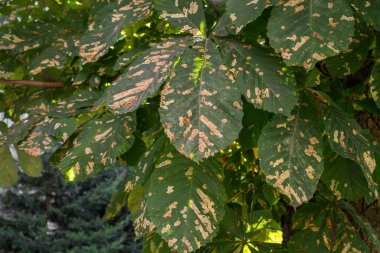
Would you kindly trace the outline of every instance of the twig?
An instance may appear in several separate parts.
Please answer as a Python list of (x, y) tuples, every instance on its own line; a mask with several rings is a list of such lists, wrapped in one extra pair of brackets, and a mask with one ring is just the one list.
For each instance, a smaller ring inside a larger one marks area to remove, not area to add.
[(0, 80), (0, 84), (13, 85), (33, 86), (48, 87), (63, 87), (65, 83), (61, 82), (49, 82), (41, 81), (23, 80)]

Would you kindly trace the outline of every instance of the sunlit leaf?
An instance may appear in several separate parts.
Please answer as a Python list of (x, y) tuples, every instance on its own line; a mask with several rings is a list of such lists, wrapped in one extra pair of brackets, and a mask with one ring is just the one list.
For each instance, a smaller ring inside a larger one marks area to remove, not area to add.
[(226, 68), (222, 60), (221, 56), (214, 43), (208, 40), (196, 44), (192, 49), (187, 50), (182, 56), (175, 71), (166, 84), (162, 92), (160, 111), (161, 121), (164, 126), (165, 132), (178, 151), (195, 161), (204, 157), (206, 158), (213, 155), (230, 144), (238, 135), (241, 128), (242, 108), (238, 87), (226, 76)]

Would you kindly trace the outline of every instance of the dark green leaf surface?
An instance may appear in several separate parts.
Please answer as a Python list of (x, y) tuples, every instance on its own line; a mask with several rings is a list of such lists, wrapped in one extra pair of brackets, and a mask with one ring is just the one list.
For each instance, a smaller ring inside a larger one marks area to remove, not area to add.
[(153, 173), (151, 179), (149, 191), (147, 195), (147, 205), (151, 219), (156, 226), (158, 233), (167, 241), (169, 246), (179, 252), (192, 252), (211, 241), (216, 234), (218, 226), (224, 215), (224, 207), (226, 198), (226, 194), (222, 184), (219, 180), (223, 177), (220, 170), (220, 165), (215, 159), (207, 160), (199, 164), (199, 165), (173, 150), (165, 155), (157, 162)]
[(76, 120), (72, 118), (65, 119), (51, 118), (47, 117), (37, 124), (31, 131), (30, 135), (20, 144), (20, 148), (28, 154), (32, 156), (39, 156), (45, 153), (53, 152), (61, 145), (60, 142), (64, 142), (75, 132), (76, 128)]
[(65, 36), (61, 38), (56, 39), (52, 45), (42, 50), (40, 54), (33, 58), (29, 65), (30, 71), (31, 74), (36, 75), (40, 73), (47, 68), (63, 68), (69, 56), (73, 56), (78, 55), (79, 51), (79, 34), (72, 34), (74, 35)]
[(310, 105), (303, 102), (293, 110), (293, 113), (288, 117), (277, 115), (267, 125), (263, 130), (259, 142), (259, 152), (260, 164), (268, 182), (277, 188), (290, 199), (292, 205), (296, 207), (309, 200), (313, 195), (315, 191), (320, 177), (323, 171), (323, 151), (322, 136), (318, 126), (318, 122), (315, 109)]
[(202, 158), (212, 156), (220, 150), (228, 146), (233, 140), (237, 138), (239, 132), (242, 127), (241, 122), (243, 116), (240, 95), (238, 88), (226, 75), (227, 73), (220, 54), (213, 42), (206, 40), (197, 44), (183, 54), (177, 66), (176, 70), (166, 84), (162, 92), (160, 111), (161, 121), (164, 126), (165, 132), (178, 151), (197, 162)]
[(351, 5), (364, 20), (374, 26), (376, 30), (380, 31), (380, 1), (378, 0), (365, 0), (367, 1), (359, 0), (350, 0), (348, 1), (352, 4)]
[(137, 109), (139, 105), (143, 103), (145, 99), (153, 95), (173, 70), (174, 64), (187, 48), (188, 46), (189, 40), (181, 38), (164, 41), (156, 45), (147, 51), (129, 67), (127, 71), (122, 74), (107, 90), (106, 99), (108, 106), (116, 113), (125, 113), (133, 111)]
[(99, 171), (106, 166), (110, 166), (118, 156), (124, 153), (133, 145), (134, 139), (133, 132), (135, 129), (136, 123), (134, 114), (130, 114), (118, 116), (110, 114), (106, 114), (100, 118), (91, 120), (83, 126), (83, 130), (76, 139), (74, 147), (70, 151), (69, 150), (58, 166), (65, 171), (72, 169), (76, 178), (82, 179)]
[(291, 238), (288, 244), (289, 253), (297, 253), (301, 252), (310, 253), (331, 252), (335, 253), (348, 252), (370, 252), (367, 245), (365, 243), (361, 238), (358, 232), (348, 220), (345, 214), (327, 202), (321, 202), (319, 203), (311, 203), (301, 207), (293, 217), (293, 228), (297, 231)]
[(358, 163), (361, 167), (364, 175), (368, 183), (369, 188), (374, 192), (375, 196), (377, 196), (377, 185), (373, 180), (372, 175), (376, 167), (375, 152), (374, 148), (368, 139), (363, 136), (361, 128), (356, 121), (352, 118), (344, 111), (336, 105), (333, 104), (326, 107), (324, 114), (325, 128), (327, 132), (329, 142), (332, 149), (335, 152), (346, 158), (348, 158)]
[(380, 97), (380, 35), (378, 34), (376, 38), (376, 43), (377, 47), (376, 48), (374, 58), (374, 65), (369, 79), (369, 83), (371, 95), (376, 104), (379, 109), (380, 107), (380, 100), (379, 95)]
[(349, 159), (341, 157), (335, 153), (331, 152), (325, 159), (325, 169), (322, 175), (321, 180), (333, 193), (338, 199), (343, 198), (349, 200), (355, 201), (362, 197), (368, 190), (368, 184), (363, 174), (359, 165)]
[(118, 188), (112, 195), (107, 205), (106, 211), (103, 217), (103, 219), (110, 220), (114, 218), (120, 213), (127, 203), (128, 195), (125, 189), (125, 185), (121, 184)]
[(88, 30), (84, 35), (81, 41), (80, 51), (80, 55), (83, 59), (83, 63), (86, 63), (96, 61), (108, 51), (109, 47), (116, 43), (120, 36), (121, 30), (126, 26), (149, 15), (151, 10), (151, 1), (147, 0), (121, 0), (116, 3), (112, 3), (107, 5), (97, 13), (94, 19), (94, 22), (89, 24)]
[(165, 149), (169, 142), (166, 136), (162, 132), (157, 138), (149, 149), (143, 155), (139, 160), (137, 166), (133, 169), (131, 174), (126, 182), (125, 187), (125, 191), (128, 192), (132, 191), (136, 185), (140, 184), (144, 184), (151, 174), (154, 167), (155, 160), (159, 157), (161, 152)]
[(329, 2), (316, 0), (295, 1), (291, 0), (282, 5), (275, 6), (272, 11), (272, 17), (269, 21), (268, 28), (268, 34), (271, 46), (275, 48), (277, 52), (281, 54), (287, 65), (296, 65), (311, 69), (315, 63), (328, 57), (336, 55), (349, 47), (350, 39), (354, 33), (354, 20), (353, 12), (346, 0), (338, 0)]
[[(137, 207), (136, 208), (135, 212), (132, 212), (132, 217), (134, 221), (134, 225), (136, 237), (139, 238), (146, 236), (153, 232), (156, 227), (156, 226), (152, 221), (148, 213), (146, 200), (145, 197), (145, 190), (143, 186), (139, 186), (134, 189), (130, 193), (128, 201), (128, 206), (130, 207), (132, 206)], [(131, 204), (132, 200), (134, 204), (132, 205)]]
[(356, 34), (352, 39), (350, 47), (338, 55), (333, 57), (327, 58), (326, 61), (326, 65), (330, 74), (335, 78), (341, 78), (348, 75), (352, 75), (362, 67), (368, 56), (368, 52), (371, 44), (373, 40), (373, 37), (366, 34)]
[(250, 102), (258, 108), (266, 110), (270, 112), (279, 113), (289, 115), (298, 100), (298, 93), (294, 77), (285, 66), (281, 59), (271, 53), (270, 51), (263, 48), (254, 48), (254, 47), (227, 40), (220, 40), (223, 56), (229, 72), (229, 76), (239, 87), (242, 93), (246, 98)]
[(232, 0), (228, 0), (226, 6), (227, 15), (236, 28), (235, 32), (238, 33), (249, 23), (253, 21), (262, 14), (265, 8), (270, 6), (276, 1), (272, 0), (238, 0), (240, 1)]
[(154, 5), (155, 9), (159, 11), (161, 17), (175, 27), (185, 32), (190, 33), (194, 35), (201, 35), (205, 36), (207, 31), (206, 28), (206, 22), (204, 12), (203, 4), (201, 0), (155, 0)]
[(342, 206), (343, 206), (346, 211), (350, 214), (354, 221), (353, 222), (360, 228), (362, 232), (366, 233), (371, 241), (371, 242), (377, 251), (380, 251), (380, 242), (378, 236), (369, 222), (364, 219), (359, 215), (355, 209), (350, 203), (343, 201), (338, 204)]

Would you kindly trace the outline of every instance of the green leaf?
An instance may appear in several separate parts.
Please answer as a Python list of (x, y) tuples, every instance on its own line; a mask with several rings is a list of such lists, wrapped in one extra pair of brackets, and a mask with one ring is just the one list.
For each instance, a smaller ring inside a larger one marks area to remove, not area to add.
[(0, 121), (0, 133), (7, 133), (8, 131), (8, 127), (6, 123), (2, 121)]
[(203, 5), (202, 0), (155, 0), (154, 5), (155, 9), (159, 11), (161, 17), (169, 23), (175, 27), (185, 32), (190, 33), (194, 35), (201, 35), (205, 36), (207, 31), (206, 28), (206, 23)]
[(91, 90), (86, 88), (87, 89), (80, 89), (73, 92), (70, 97), (68, 97), (58, 100), (54, 106), (51, 106), (47, 114), (52, 117), (68, 117), (79, 114), (84, 112), (84, 108), (93, 107), (98, 101), (100, 97), (101, 93), (95, 90)]
[(174, 253), (174, 251), (171, 251), (169, 247), (165, 241), (156, 233), (150, 233), (145, 239), (144, 237), (143, 249), (142, 253), (153, 253), (151, 252), (158, 253)]
[(38, 55), (33, 58), (29, 64), (30, 72), (32, 75), (36, 75), (40, 73), (47, 68), (57, 68), (62, 69), (67, 60), (69, 56), (76, 56), (79, 52), (79, 34), (69, 34), (68, 36), (64, 36), (53, 41), (52, 45), (47, 47), (41, 51)]
[(226, 194), (222, 183), (219, 181), (222, 177), (220, 169), (221, 165), (214, 159), (204, 161), (198, 164), (183, 156), (178, 153), (174, 150), (168, 153), (158, 161), (151, 177), (150, 187), (147, 196), (147, 206), (149, 211), (149, 215), (156, 226), (158, 233), (167, 241), (169, 246), (179, 252), (192, 252), (211, 241), (216, 234), (218, 225), (224, 215), (224, 207), (226, 199)]
[(350, 203), (345, 201), (342, 201), (338, 203), (348, 212), (353, 219), (353, 222), (360, 228), (362, 232), (366, 233), (377, 251), (379, 252), (380, 250), (380, 242), (378, 237), (374, 229), (370, 223), (364, 219), (357, 213), (355, 209)]
[(234, 80), (248, 101), (252, 103), (258, 108), (266, 110), (270, 112), (279, 113), (289, 115), (298, 100), (298, 93), (294, 76), (289, 72), (282, 60), (266, 49), (262, 48), (255, 48), (251, 46), (238, 43), (234, 41), (226, 40), (220, 40), (223, 55), (230, 74), (230, 78)]
[(153, 143), (151, 147), (140, 158), (136, 167), (132, 169), (132, 172), (127, 181), (125, 185), (125, 190), (128, 192), (132, 191), (136, 185), (144, 184), (150, 176), (154, 167), (154, 162), (160, 155), (163, 150), (165, 150), (169, 142), (166, 136), (162, 132)]
[(327, 58), (326, 63), (327, 68), (330, 75), (335, 78), (342, 78), (347, 75), (352, 75), (361, 68), (367, 59), (371, 44), (373, 40), (373, 37), (363, 33), (357, 33), (352, 39), (350, 47), (338, 55), (333, 57)]
[(234, 25), (229, 17), (228, 13), (224, 13), (220, 19), (219, 19), (212, 32), (212, 33), (214, 36), (225, 37), (231, 35), (229, 34), (234, 34), (234, 32), (236, 29)]
[(377, 106), (380, 110), (380, 98), (379, 100), (380, 92), (380, 60), (379, 58), (379, 62), (376, 62), (372, 70), (369, 82), (371, 95)]
[[(325, 169), (322, 175), (321, 180), (334, 194), (338, 199), (343, 198), (350, 200), (355, 201), (362, 197), (368, 190), (368, 184), (362, 172), (360, 167), (354, 162), (346, 158), (340, 156), (330, 151), (325, 153)], [(325, 148), (325, 150), (329, 150), (331, 148)]]
[(73, 171), (76, 179), (83, 179), (100, 171), (106, 166), (110, 166), (116, 158), (124, 153), (133, 145), (134, 139), (133, 131), (135, 130), (136, 123), (134, 114), (131, 114), (116, 116), (112, 114), (105, 114), (104, 116), (92, 120), (85, 124), (82, 131), (74, 142), (75, 144), (73, 148), (67, 152), (65, 157), (60, 161), (59, 168), (66, 172)]
[(288, 1), (282, 5), (275, 6), (272, 11), (272, 18), (270, 18), (268, 25), (268, 34), (271, 46), (277, 50), (281, 54), (287, 65), (297, 65), (305, 67), (307, 69), (311, 69), (315, 63), (328, 57), (336, 55), (349, 47), (350, 39), (354, 33), (354, 20), (353, 12), (346, 0), (338, 0), (329, 2), (316, 0), (307, 0), (305, 1)]
[(214, 252), (223, 253), (245, 253), (249, 248), (250, 252), (286, 252), (282, 249), (282, 245), (278, 242), (274, 244), (271, 240), (275, 238), (275, 232), (281, 239), (280, 225), (274, 221), (270, 210), (256, 210), (248, 214), (248, 221), (242, 221), (238, 212), (230, 208), (226, 208), (226, 213), (223, 220), (220, 225), (220, 232), (212, 244)]
[(117, 80), (113, 82), (112, 86), (107, 89), (106, 97), (105, 98), (110, 108), (117, 113), (127, 113), (135, 110), (143, 103), (145, 99), (153, 95), (160, 87), (165, 80), (172, 72), (175, 63), (190, 44), (189, 38), (180, 38), (178, 39), (170, 39), (157, 44), (146, 52), (130, 66), (128, 70), (121, 75)]
[(37, 157), (31, 156), (24, 152), (20, 150), (19, 149), (18, 154), (19, 162), (21, 167), (25, 174), (31, 177), (40, 177), (42, 173), (43, 166), (42, 159), (39, 157)]
[(140, 48), (135, 48), (131, 50), (124, 52), (122, 55), (121, 54), (112, 69), (116, 71), (130, 64), (140, 56), (142, 52), (143, 52), (148, 48), (142, 47), (138, 47)]
[(11, 144), (15, 144), (26, 138), (29, 134), (30, 130), (34, 127), (34, 125), (42, 120), (40, 116), (30, 116), (27, 121), (18, 121), (14, 124), (8, 129), (7, 135), (2, 135), (1, 141), (4, 141), (10, 145)]
[(137, 238), (147, 235), (154, 231), (156, 226), (151, 220), (148, 214), (146, 199), (146, 193), (144, 187), (140, 185), (135, 188), (130, 192), (128, 200), (128, 205), (132, 212), (132, 217), (134, 221), (134, 227), (135, 233)]
[(316, 110), (309, 104), (302, 102), (293, 111), (289, 117), (278, 115), (274, 116), (271, 122), (264, 127), (259, 142), (259, 152), (260, 164), (268, 182), (277, 188), (290, 199), (292, 205), (296, 207), (312, 198), (323, 170), (323, 148), (322, 135), (318, 126), (318, 120), (316, 116)]
[(333, 151), (339, 154), (344, 158), (348, 158), (358, 163), (361, 167), (364, 175), (368, 183), (369, 188), (374, 192), (376, 197), (378, 196), (377, 185), (374, 181), (372, 175), (376, 167), (375, 155), (375, 151), (373, 146), (367, 138), (362, 134), (362, 130), (354, 118), (350, 117), (348, 114), (335, 104), (332, 104), (325, 107), (324, 116), (325, 127), (330, 145)]
[(220, 53), (213, 42), (206, 40), (201, 42), (185, 52), (178, 63), (176, 70), (166, 84), (162, 92), (160, 111), (161, 121), (164, 126), (165, 132), (178, 151), (197, 162), (202, 158), (212, 156), (220, 150), (228, 146), (233, 140), (237, 138), (239, 132), (242, 127), (241, 122), (243, 116), (240, 95), (237, 86), (227, 77)]
[(32, 156), (39, 156), (45, 153), (53, 152), (60, 146), (62, 141), (64, 142), (75, 132), (76, 128), (76, 120), (72, 118), (62, 119), (45, 117), (45, 119), (38, 123), (36, 125), (32, 130), (28, 138), (27, 138), (21, 143), (19, 147), (28, 154)]
[(327, 202), (318, 202), (316, 203), (311, 203), (304, 206), (300, 207), (292, 218), (293, 228), (297, 232), (293, 235), (288, 243), (288, 247), (289, 253), (296, 253), (300, 252), (309, 253), (332, 252), (336, 253), (347, 252), (370, 252), (367, 245), (362, 239), (357, 231), (348, 220), (345, 214), (337, 208)]
[(368, 23), (369, 23), (374, 26), (376, 30), (380, 31), (380, 1), (378, 0), (365, 0), (367, 1), (359, 0), (349, 0), (349, 3), (350, 1), (352, 7), (356, 10), (360, 17), (361, 17)]
[(380, 35), (378, 35), (376, 39), (375, 59), (374, 64), (369, 80), (370, 91), (371, 95), (377, 106), (380, 110), (380, 98), (379, 100), (380, 92)]
[(307, 74), (305, 82), (305, 86), (306, 88), (310, 88), (318, 86), (329, 81), (327, 76), (323, 75), (319, 70), (315, 69), (313, 69)]
[(116, 3), (112, 3), (105, 6), (98, 12), (97, 12), (93, 23), (90, 24), (88, 29), (81, 40), (80, 55), (83, 59), (83, 64), (96, 61), (108, 51), (109, 47), (116, 43), (119, 38), (124, 27), (130, 24), (148, 16), (151, 10), (151, 1), (145, 0), (141, 0), (137, 1), (133, 0), (121, 0)]
[(120, 213), (127, 203), (128, 197), (128, 195), (125, 189), (125, 185), (121, 184), (116, 191), (112, 194), (110, 199), (107, 205), (105, 213), (103, 217), (103, 219), (108, 220), (110, 220), (114, 218)]
[(9, 150), (8, 145), (3, 145), (5, 146), (0, 146), (0, 166), (1, 164), (0, 171), (0, 188), (10, 186), (16, 183), (19, 179), (18, 172), (16, 165)]
[(226, 14), (229, 18), (236, 28), (235, 32), (238, 33), (249, 23), (253, 21), (261, 15), (264, 9), (272, 5), (275, 1), (271, 0), (270, 1), (266, 0), (238, 0), (240, 1), (232, 0), (228, 0), (226, 6)]

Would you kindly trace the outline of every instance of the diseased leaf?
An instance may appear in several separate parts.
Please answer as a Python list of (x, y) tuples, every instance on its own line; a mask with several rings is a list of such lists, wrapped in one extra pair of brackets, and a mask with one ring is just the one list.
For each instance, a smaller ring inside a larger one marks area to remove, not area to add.
[(222, 183), (219, 181), (222, 177), (220, 169), (220, 164), (214, 159), (206, 160), (198, 164), (183, 156), (178, 153), (174, 150), (166, 154), (157, 162), (151, 178), (150, 187), (147, 196), (147, 207), (149, 211), (149, 215), (156, 226), (157, 231), (168, 244), (172, 248), (179, 252), (192, 252), (209, 242), (216, 235), (218, 224), (222, 219), (224, 215), (224, 207), (226, 199), (226, 194)]
[(175, 27), (185, 32), (190, 33), (194, 35), (201, 35), (205, 36), (207, 31), (206, 28), (206, 22), (204, 12), (203, 4), (201, 0), (155, 0), (154, 5), (155, 9), (159, 11), (161, 17)]
[(148, 50), (127, 69), (117, 80), (113, 82), (112, 86), (107, 89), (106, 100), (110, 108), (116, 113), (126, 113), (136, 110), (143, 101), (155, 93), (170, 74), (174, 68), (174, 64), (187, 48), (190, 44), (189, 38), (180, 38), (178, 39), (171, 39), (155, 45), (155, 46)]
[(380, 93), (380, 59), (376, 62), (372, 70), (369, 82), (371, 95), (377, 106), (380, 110), (380, 97), (379, 99)]
[(52, 117), (68, 117), (79, 114), (85, 112), (84, 108), (93, 107), (95, 103), (96, 105), (101, 95), (100, 91), (84, 89), (80, 89), (72, 93), (71, 96), (57, 101), (55, 105), (50, 107), (47, 114)]
[(112, 3), (105, 6), (97, 13), (94, 19), (94, 22), (90, 24), (88, 30), (84, 35), (81, 41), (80, 55), (83, 59), (83, 64), (96, 61), (108, 51), (109, 47), (116, 43), (120, 36), (121, 30), (126, 26), (149, 15), (151, 10), (151, 1), (147, 0), (121, 0), (116, 3)]
[(146, 199), (146, 194), (144, 186), (138, 186), (132, 190), (129, 196), (128, 202), (128, 206), (132, 206), (132, 210), (135, 209), (132, 213), (132, 217), (134, 221), (134, 226), (136, 237), (140, 238), (147, 235), (151, 233), (155, 230), (156, 226), (151, 220), (150, 216), (148, 214)]
[(193, 48), (186, 51), (182, 56), (175, 71), (167, 82), (162, 92), (160, 111), (161, 122), (164, 126), (165, 132), (178, 151), (197, 162), (204, 157), (206, 158), (213, 155), (230, 144), (233, 140), (237, 138), (239, 132), (242, 127), (241, 122), (243, 113), (240, 96), (238, 88), (226, 75), (226, 68), (222, 61), (221, 55), (213, 42), (206, 40), (193, 46)]
[(138, 48), (134, 49), (125, 52), (121, 55), (120, 55), (117, 61), (113, 67), (113, 70), (118, 70), (130, 64), (140, 56), (147, 48), (143, 47)]
[(269, 50), (262, 48), (257, 48), (228, 40), (220, 40), (222, 52), (230, 75), (229, 76), (239, 87), (241, 92), (246, 98), (250, 102), (258, 108), (266, 110), (270, 112), (279, 113), (289, 115), (298, 100), (298, 93), (294, 76), (288, 70), (282, 60), (273, 54)]
[(262, 14), (265, 8), (269, 7), (273, 4), (275, 4), (275, 0), (238, 0), (240, 1), (233, 0), (229, 0), (226, 4), (226, 13), (233, 24), (236, 28), (235, 32), (238, 33), (249, 23), (253, 21)]
[(362, 134), (362, 130), (358, 123), (344, 111), (335, 104), (331, 104), (324, 108), (324, 117), (325, 127), (330, 145), (333, 151), (339, 154), (344, 158), (348, 158), (358, 163), (361, 167), (368, 184), (369, 189), (374, 193), (376, 197), (378, 196), (377, 185), (374, 181), (372, 175), (376, 167), (375, 150), (373, 146), (367, 138)]
[(371, 74), (369, 78), (370, 93), (378, 108), (380, 108), (380, 98), (379, 100), (380, 92), (380, 35), (378, 35), (376, 39), (376, 46), (374, 64)]
[(39, 177), (41, 176), (43, 167), (42, 160), (40, 157), (37, 157), (31, 156), (26, 153), (22, 151), (18, 151), (18, 156), (20, 165), (25, 174), (31, 177)]
[(316, 116), (316, 110), (309, 104), (305, 102), (301, 102), (288, 117), (277, 115), (264, 127), (259, 142), (259, 152), (260, 164), (268, 182), (277, 188), (290, 199), (292, 205), (296, 207), (306, 202), (311, 199), (317, 187), (318, 182), (323, 170), (323, 152), (322, 135), (318, 126), (318, 120)]
[(155, 161), (165, 149), (169, 142), (166, 136), (162, 132), (157, 138), (149, 149), (144, 154), (139, 160), (138, 165), (132, 169), (132, 173), (128, 178), (125, 185), (125, 192), (129, 192), (134, 189), (135, 185), (144, 184), (151, 174), (154, 167), (154, 163)]
[(214, 36), (225, 37), (231, 35), (229, 34), (234, 34), (234, 32), (236, 29), (230, 18), (228, 13), (224, 13), (215, 26), (215, 27), (212, 32), (212, 33)]
[(158, 253), (175, 253), (175, 251), (171, 251), (166, 242), (156, 233), (150, 233), (145, 239), (144, 237), (143, 249), (142, 253), (153, 253), (151, 252)]
[(36, 75), (40, 73), (47, 68), (59, 68), (59, 69), (63, 68), (69, 56), (78, 55), (79, 51), (79, 34), (70, 34), (69, 36), (65, 36), (61, 38), (56, 39), (52, 44), (52, 45), (42, 50), (40, 54), (33, 58), (29, 65), (31, 75)]
[(293, 217), (293, 229), (297, 232), (293, 235), (288, 243), (288, 248), (290, 253), (294, 253), (303, 252), (308, 253), (331, 252), (337, 253), (346, 252), (370, 252), (367, 245), (365, 243), (361, 238), (358, 232), (347, 218), (345, 214), (337, 208), (327, 202), (320, 202), (316, 203), (310, 203), (301, 207), (297, 211)]
[[(366, 193), (368, 192), (368, 184), (363, 174), (359, 165), (347, 158), (343, 158), (330, 150), (325, 157), (325, 169), (322, 175), (321, 180), (333, 193), (337, 199), (343, 198), (349, 200), (355, 201), (362, 197)], [(330, 149), (325, 147), (325, 151)]]
[(331, 57), (326, 59), (326, 65), (331, 76), (335, 78), (341, 78), (345, 76), (353, 74), (361, 68), (367, 59), (371, 44), (373, 40), (373, 37), (363, 33), (355, 34), (355, 35), (352, 39), (350, 47), (338, 55), (333, 57)]
[(345, 201), (342, 201), (338, 203), (348, 212), (353, 219), (353, 222), (359, 227), (361, 231), (367, 234), (372, 244), (376, 250), (376, 251), (380, 251), (380, 242), (378, 236), (375, 231), (371, 224), (359, 215), (355, 209), (350, 203)]
[(364, 20), (374, 26), (376, 30), (380, 31), (380, 1), (378, 0), (365, 0), (367, 1), (359, 0), (349, 0), (349, 1), (351, 5)]
[(277, 50), (281, 54), (287, 65), (296, 65), (305, 67), (307, 69), (311, 69), (315, 63), (331, 56), (337, 55), (349, 47), (350, 39), (354, 33), (354, 20), (353, 12), (346, 0), (326, 1), (313, 0), (297, 1), (291, 0), (282, 5), (275, 6), (272, 11), (272, 18), (270, 18), (268, 25), (268, 34), (271, 46)]
[(329, 81), (327, 76), (323, 75), (319, 70), (315, 69), (312, 69), (308, 74), (305, 81), (305, 86), (306, 88), (310, 88), (318, 86)]
[(19, 178), (18, 173), (15, 162), (13, 159), (8, 147), (8, 145), (3, 145), (5, 146), (0, 146), (0, 188), (5, 187), (11, 186), (17, 182)]
[(39, 156), (45, 153), (53, 152), (60, 146), (62, 141), (64, 142), (75, 132), (76, 128), (76, 120), (72, 118), (64, 119), (53, 118), (45, 117), (45, 119), (35, 125), (35, 127), (31, 131), (29, 135), (20, 145), (20, 149), (24, 151), (28, 154), (32, 156)]
[(74, 147), (66, 153), (66, 156), (60, 161), (59, 168), (66, 172), (72, 169), (76, 179), (83, 179), (100, 171), (106, 166), (110, 166), (118, 156), (124, 153), (133, 145), (134, 139), (133, 131), (135, 130), (136, 123), (134, 114), (130, 114), (118, 116), (110, 114), (106, 114), (99, 119), (94, 119), (83, 125), (83, 129), (74, 142)]
[(34, 125), (42, 120), (43, 119), (39, 116), (31, 116), (33, 117), (29, 117), (26, 121), (22, 121), (22, 120), (18, 121), (9, 128), (7, 133), (5, 134), (7, 135), (0, 135), (0, 144), (7, 143), (8, 145), (15, 144), (21, 141), (26, 138), (29, 134), (30, 130), (34, 127)]
[(107, 205), (105, 213), (103, 217), (103, 219), (107, 220), (111, 220), (117, 216), (120, 213), (127, 203), (128, 195), (125, 189), (125, 185), (123, 184), (122, 183), (112, 195)]

